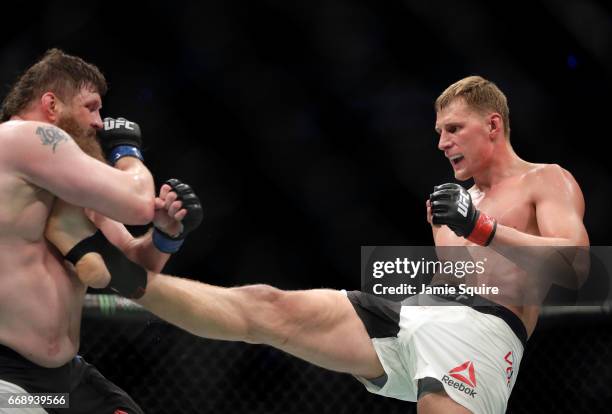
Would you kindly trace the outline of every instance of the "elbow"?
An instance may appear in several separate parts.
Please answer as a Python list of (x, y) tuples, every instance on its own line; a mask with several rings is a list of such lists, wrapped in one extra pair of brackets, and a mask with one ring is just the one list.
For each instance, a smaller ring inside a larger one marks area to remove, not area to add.
[(153, 197), (143, 196), (141, 197), (134, 197), (127, 211), (123, 223), (129, 225), (145, 225), (151, 223), (153, 220), (155, 212), (155, 203)]
[(289, 316), (286, 312), (287, 310), (282, 304), (285, 297), (284, 292), (271, 286), (261, 285), (250, 285), (234, 288), (233, 289), (242, 300), (238, 303), (242, 305), (246, 305), (240, 319), (243, 322), (240, 327), (241, 336), (239, 340), (253, 344), (266, 344), (278, 347), (283, 346), (288, 340), (287, 328), (288, 324), (286, 322)]
[(139, 201), (139, 205), (135, 208), (134, 225), (143, 225), (151, 223), (153, 221), (155, 212), (155, 205), (153, 197), (147, 197)]

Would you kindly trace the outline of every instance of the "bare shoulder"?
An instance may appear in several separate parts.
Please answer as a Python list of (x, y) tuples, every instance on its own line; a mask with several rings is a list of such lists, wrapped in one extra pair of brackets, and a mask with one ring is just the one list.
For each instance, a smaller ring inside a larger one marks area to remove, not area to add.
[(567, 186), (579, 188), (578, 184), (573, 176), (569, 171), (557, 164), (532, 164), (530, 168), (524, 176), (532, 183), (537, 186), (545, 186), (553, 190), (558, 190)]
[(27, 147), (33, 145), (47, 145), (55, 149), (63, 142), (73, 141), (70, 135), (61, 129), (51, 124), (37, 121), (13, 120), (0, 124), (0, 145), (4, 146), (7, 145), (22, 147)]
[(579, 185), (573, 176), (569, 171), (557, 164), (533, 164), (533, 168), (528, 171), (525, 176), (529, 187), (537, 200), (551, 199), (560, 200), (575, 206), (582, 210), (584, 209), (584, 199), (583, 194)]
[(23, 166), (38, 162), (58, 152), (63, 148), (70, 148), (77, 147), (70, 135), (63, 130), (51, 124), (42, 122), (19, 120), (14, 120), (0, 124), (0, 159), (5, 167), (10, 168), (11, 164), (16, 170), (22, 170)]

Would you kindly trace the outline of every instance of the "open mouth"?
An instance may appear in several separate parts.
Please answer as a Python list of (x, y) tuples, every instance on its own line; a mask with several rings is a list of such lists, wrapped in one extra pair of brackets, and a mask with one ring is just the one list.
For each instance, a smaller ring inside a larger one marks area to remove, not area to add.
[(451, 157), (450, 160), (453, 166), (455, 166), (459, 164), (460, 162), (464, 160), (464, 156), (460, 155), (458, 155)]

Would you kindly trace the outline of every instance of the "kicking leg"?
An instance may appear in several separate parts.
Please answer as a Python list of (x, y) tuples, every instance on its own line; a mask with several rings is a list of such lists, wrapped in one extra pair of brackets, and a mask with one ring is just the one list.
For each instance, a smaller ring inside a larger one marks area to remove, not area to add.
[(209, 338), (268, 344), (316, 365), (332, 370), (374, 379), (382, 375), (384, 371), (364, 326), (347, 297), (340, 292), (332, 290), (283, 291), (266, 285), (256, 285), (231, 288), (217, 287), (191, 280), (157, 274), (150, 274), (146, 293), (138, 302), (156, 315), (196, 335)]
[(450, 398), (444, 390), (428, 393), (418, 398), (417, 406), (417, 414), (471, 414), (471, 411), (462, 406)]

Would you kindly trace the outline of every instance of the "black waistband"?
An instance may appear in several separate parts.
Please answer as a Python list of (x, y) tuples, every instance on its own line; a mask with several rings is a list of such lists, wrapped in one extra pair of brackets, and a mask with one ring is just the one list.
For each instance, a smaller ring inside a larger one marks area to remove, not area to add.
[(38, 366), (27, 359), (17, 352), (11, 348), (5, 345), (0, 343), (0, 358), (7, 359), (26, 365)]
[(70, 388), (71, 361), (57, 368), (45, 368), (27, 359), (6, 345), (0, 344), (0, 379), (16, 384), (30, 392), (64, 392)]
[(524, 346), (525, 348), (528, 338), (527, 331), (522, 321), (515, 313), (508, 309), (479, 295), (474, 295), (470, 297), (463, 294), (452, 294), (448, 295), (434, 294), (432, 295), (449, 301), (453, 301), (470, 307), (479, 312), (496, 316), (502, 319), (511, 329)]

